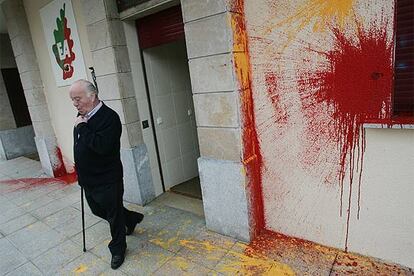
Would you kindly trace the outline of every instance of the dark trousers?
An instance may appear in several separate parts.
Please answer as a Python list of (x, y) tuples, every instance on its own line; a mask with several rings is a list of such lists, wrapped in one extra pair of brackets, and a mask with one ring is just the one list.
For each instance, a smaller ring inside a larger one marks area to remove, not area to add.
[(112, 255), (119, 255), (124, 254), (126, 247), (126, 225), (132, 223), (134, 212), (130, 211), (123, 206), (123, 194), (124, 192), (122, 180), (118, 183), (113, 183), (94, 188), (85, 187), (85, 196), (92, 213), (99, 217), (108, 221), (110, 228), (112, 239), (108, 246)]

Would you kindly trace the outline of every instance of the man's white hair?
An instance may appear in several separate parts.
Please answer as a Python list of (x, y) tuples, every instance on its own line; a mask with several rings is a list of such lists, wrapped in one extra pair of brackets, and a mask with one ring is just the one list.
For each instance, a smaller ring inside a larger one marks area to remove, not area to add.
[(94, 94), (98, 95), (98, 91), (94, 84), (91, 82), (87, 80), (83, 79), (80, 79), (76, 81), (72, 84), (81, 84), (84, 88), (86, 93), (89, 98), (92, 94)]

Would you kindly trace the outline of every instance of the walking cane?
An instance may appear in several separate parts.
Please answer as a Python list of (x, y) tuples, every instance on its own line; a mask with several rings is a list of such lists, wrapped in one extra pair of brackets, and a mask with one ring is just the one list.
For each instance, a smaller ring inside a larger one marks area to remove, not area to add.
[[(81, 207), (82, 225), (83, 243), (83, 252), (86, 252), (86, 246), (85, 229), (85, 225), (84, 206), (84, 191), (82, 185), (81, 187)], [(97, 90), (97, 85), (95, 72), (93, 67), (89, 67), (90, 71), (91, 69), (91, 73), (93, 80), (94, 84)]]
[(82, 225), (83, 241), (83, 252), (86, 252), (86, 247), (85, 230), (85, 226), (84, 209), (84, 198), (83, 193), (84, 195), (83, 187), (81, 187), (81, 207), (82, 221)]

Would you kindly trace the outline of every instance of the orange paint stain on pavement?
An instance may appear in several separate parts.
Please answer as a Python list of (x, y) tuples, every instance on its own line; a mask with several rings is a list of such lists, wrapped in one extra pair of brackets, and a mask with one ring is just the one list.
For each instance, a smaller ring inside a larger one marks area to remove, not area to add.
[(294, 271), (287, 265), (282, 263), (277, 262), (258, 252), (250, 252), (247, 254), (243, 251), (228, 249), (224, 247), (217, 245), (212, 241), (184, 240), (179, 241), (183, 247), (189, 249), (197, 254), (204, 255), (208, 255), (208, 253), (215, 252), (219, 254), (216, 254), (225, 256), (222, 263), (221, 261), (216, 269), (219, 273), (227, 275), (295, 275)]
[(74, 271), (74, 272), (78, 274), (86, 272), (88, 269), (88, 267), (86, 265), (82, 264), (78, 266)]

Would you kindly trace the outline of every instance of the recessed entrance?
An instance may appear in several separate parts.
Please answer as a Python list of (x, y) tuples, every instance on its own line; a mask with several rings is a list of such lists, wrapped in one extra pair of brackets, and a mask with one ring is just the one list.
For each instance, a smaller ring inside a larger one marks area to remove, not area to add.
[(201, 193), (197, 162), (199, 155), (199, 149), (191, 86), (188, 66), (188, 62), (181, 11), (181, 7), (177, 6), (137, 20), (138, 37), (145, 71), (148, 93), (148, 98), (155, 141), (162, 183), (164, 191), (171, 191), (188, 196), (201, 199)]

